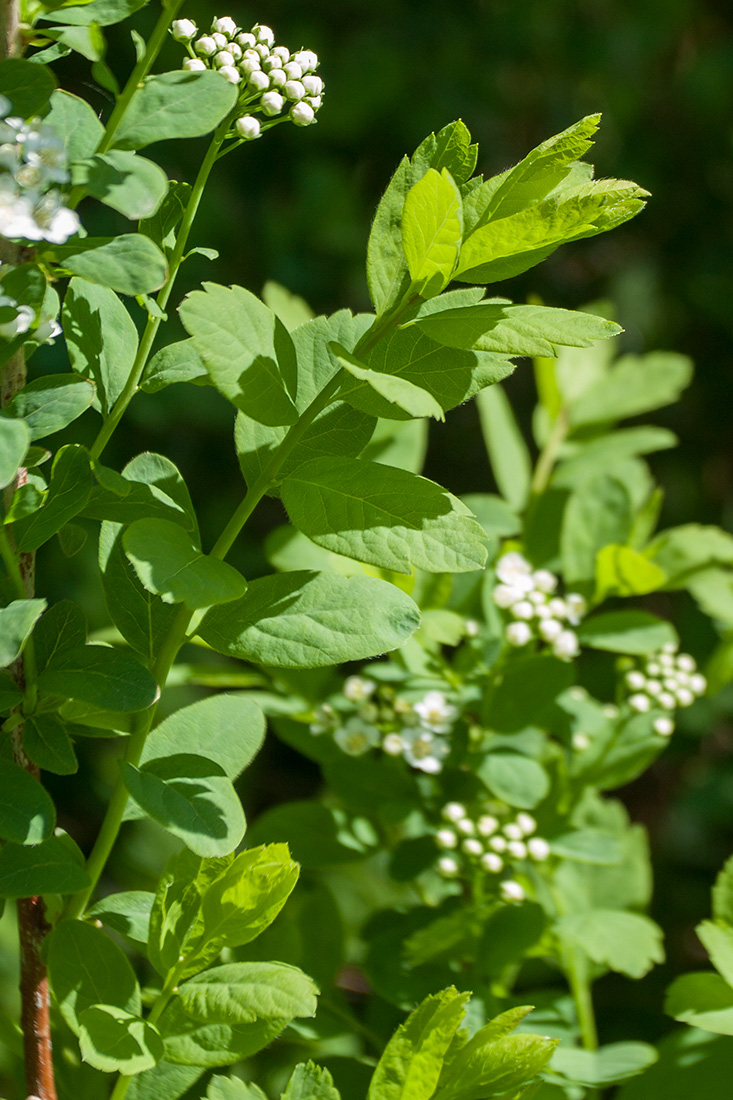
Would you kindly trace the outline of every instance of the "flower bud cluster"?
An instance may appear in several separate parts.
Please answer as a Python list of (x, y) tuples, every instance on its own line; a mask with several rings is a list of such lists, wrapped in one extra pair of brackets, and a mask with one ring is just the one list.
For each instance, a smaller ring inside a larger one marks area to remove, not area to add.
[(499, 583), (493, 589), (492, 596), (494, 603), (509, 614), (513, 620), (506, 626), (505, 637), (509, 645), (523, 647), (536, 640), (549, 644), (554, 655), (563, 660), (572, 660), (580, 651), (577, 635), (572, 628), (578, 625), (587, 611), (586, 600), (578, 593), (569, 593), (562, 597), (555, 595), (559, 579), (547, 570), (533, 571), (531, 564), (519, 552), (512, 551), (502, 554), (496, 564), (495, 571)]
[(483, 803), (473, 812), (461, 803), (449, 802), (440, 810), (443, 822), (435, 835), (436, 844), (443, 854), (438, 859), (438, 870), (444, 877), (455, 878), (461, 874), (472, 873), (479, 868), (492, 875), (502, 875), (498, 890), (504, 900), (524, 900), (524, 890), (513, 877), (516, 866), (529, 860), (539, 863), (546, 861), (552, 853), (548, 841), (536, 834), (537, 823), (531, 815), (523, 811), (512, 817), (508, 808), (494, 803)]
[(659, 653), (653, 654), (634, 663), (630, 660), (625, 663), (624, 686), (629, 693), (626, 700), (631, 710), (640, 714), (659, 709), (670, 713), (657, 717), (653, 722), (654, 731), (665, 738), (674, 732), (674, 721), (670, 714), (680, 707), (688, 707), (707, 690), (707, 680), (697, 669), (696, 661), (690, 654), (678, 653), (676, 643), (668, 643)]
[[(12, 105), (6, 97), (0, 95), (0, 235), (11, 240), (40, 241), (61, 244), (80, 230), (80, 224), (77, 214), (65, 206), (60, 187), (70, 181), (65, 146), (54, 129), (37, 118), (27, 121), (11, 115)], [(25, 331), (20, 326), (16, 332)]]
[(275, 44), (275, 36), (270, 27), (259, 24), (244, 32), (229, 16), (215, 18), (208, 33), (200, 34), (197, 25), (190, 19), (175, 20), (171, 27), (171, 36), (186, 46), (189, 56), (183, 63), (183, 69), (190, 71), (212, 69), (240, 88), (239, 104), (247, 111), (235, 122), (235, 132), (241, 140), (254, 140), (271, 124), (288, 120), (301, 127), (314, 123), (322, 101), (324, 86), (322, 78), (315, 73), (320, 60), (313, 51), (303, 49), (292, 52), (286, 47)]
[(439, 773), (450, 750), (449, 735), (459, 711), (440, 690), (429, 691), (412, 704), (396, 696), (393, 689), (386, 685), (379, 687), (375, 681), (355, 674), (344, 681), (340, 699), (323, 705), (314, 712), (309, 731), (316, 736), (329, 731), (341, 749), (349, 755), (360, 755), (378, 746), (388, 755), (402, 758), (412, 767), (429, 774)]

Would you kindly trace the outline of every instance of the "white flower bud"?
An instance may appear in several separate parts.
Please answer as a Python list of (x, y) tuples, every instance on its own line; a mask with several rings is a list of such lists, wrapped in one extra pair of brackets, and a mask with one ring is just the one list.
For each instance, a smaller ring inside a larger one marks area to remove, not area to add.
[(214, 41), (218, 49), (223, 49), (227, 47), (228, 43), (228, 37), (220, 32), (211, 33), (211, 37)]
[(675, 728), (673, 720), (669, 717), (665, 716), (661, 716), (656, 719), (652, 723), (654, 731), (659, 735), (663, 737), (667, 737), (671, 736)]
[(320, 96), (323, 90), (323, 80), (318, 76), (306, 73), (302, 78), (302, 82), (307, 94), (313, 96)]
[(618, 718), (619, 714), (619, 708), (614, 704), (605, 704), (602, 709), (605, 717), (612, 720)]
[(245, 140), (254, 140), (260, 136), (261, 126), (259, 120), (252, 116), (243, 116), (236, 121), (235, 125), (235, 129), (238, 135)]
[(296, 63), (291, 61), (283, 65), (282, 67), (288, 79), (291, 80), (300, 81), (303, 74), (302, 68)]
[(224, 76), (227, 81), (232, 84), (237, 84), (241, 82), (242, 78), (241, 74), (235, 66), (223, 66), (217, 70), (220, 75)]
[(704, 675), (697, 673), (691, 675), (689, 681), (689, 688), (698, 696), (704, 695), (707, 690), (707, 681)]
[(666, 654), (675, 654), (679, 648), (677, 642), (672, 641), (665, 644), (662, 648), (662, 652)]
[(252, 49), (256, 44), (256, 40), (253, 34), (248, 32), (244, 32), (237, 35), (235, 41), (243, 50)]
[(670, 653), (662, 653), (657, 659), (659, 665), (664, 669), (670, 670), (675, 668), (675, 659)]
[(270, 86), (273, 88), (282, 88), (286, 82), (287, 78), (283, 70), (279, 68), (274, 68), (269, 70)]
[(191, 19), (180, 19), (173, 22), (171, 28), (171, 34), (176, 41), (184, 42), (192, 40), (199, 31), (196, 25)]
[(475, 824), (469, 817), (465, 817), (455, 822), (456, 828), (463, 836), (470, 836), (474, 835), (476, 830)]
[(272, 47), (275, 38), (274, 33), (271, 28), (265, 25), (256, 25), (252, 28), (252, 32), (258, 42), (264, 44), (269, 47)]
[(441, 812), (441, 816), (447, 820), (456, 822), (462, 819), (466, 816), (466, 810), (464, 806), (457, 802), (450, 802), (444, 806)]
[[(291, 120), (298, 126), (304, 127), (309, 125), (314, 122), (315, 117), (315, 113), (311, 107), (305, 102), (297, 102), (291, 109), (289, 113)], [(287, 85), (286, 83), (285, 88), (287, 94)]]
[(188, 58), (183, 61), (182, 68), (186, 71), (199, 71), (206, 70), (207, 68), (206, 64), (199, 58)]
[(317, 54), (309, 50), (303, 50), (295, 53), (293, 60), (301, 67), (303, 73), (308, 73), (312, 72), (318, 67), (319, 61)]
[(264, 44), (257, 43), (254, 48), (261, 60), (262, 61), (266, 60), (270, 55), (269, 47)]
[(568, 593), (565, 598), (568, 621), (573, 625), (577, 625), (581, 620), (587, 611), (587, 602), (582, 595), (575, 593)]
[(637, 670), (633, 670), (628, 672), (627, 672), (624, 679), (627, 686), (633, 691), (640, 691), (644, 689), (646, 685), (646, 678), (643, 673)]
[(531, 858), (540, 861), (544, 861), (549, 857), (551, 850), (549, 843), (544, 838), (538, 837), (531, 837), (527, 843), (527, 849)]
[(241, 47), (235, 42), (229, 42), (227, 48), (236, 62), (240, 60), (243, 52)]
[(305, 90), (301, 82), (295, 79), (288, 79), (282, 89), (285, 96), (289, 99), (294, 101), (301, 100), (305, 94)]
[(552, 618), (552, 614), (547, 603), (537, 604), (535, 610), (535, 615), (538, 620), (550, 619)]
[[(648, 679), (644, 689), (649, 696), (656, 697), (662, 692), (663, 686), (660, 681), (653, 679)], [(666, 680), (664, 686), (668, 686), (668, 682)]]
[(521, 860), (526, 859), (527, 855), (527, 848), (523, 841), (517, 840), (511, 840), (507, 846), (507, 851), (511, 854), (513, 858)]
[(285, 101), (282, 95), (274, 91), (269, 91), (262, 96), (261, 103), (261, 109), (266, 116), (271, 117), (280, 113), (284, 105)]
[(215, 18), (212, 24), (211, 30), (225, 35), (229, 37), (233, 37), (237, 33), (238, 29), (234, 20), (230, 17)]
[(241, 73), (247, 78), (252, 74), (260, 71), (260, 59), (256, 55), (252, 56), (247, 50), (238, 63), (238, 67)]
[(489, 847), (494, 851), (500, 853), (506, 851), (507, 845), (506, 839), (502, 836), (496, 835), (489, 840)]
[(508, 643), (514, 646), (520, 647), (526, 645), (533, 637), (531, 628), (527, 622), (515, 622), (508, 625), (505, 631), (505, 636)]
[(458, 874), (459, 869), (459, 865), (456, 859), (451, 856), (443, 856), (438, 861), (438, 867), (441, 873), (446, 876), (452, 877)]
[(516, 822), (525, 836), (535, 832), (537, 825), (536, 820), (529, 814), (523, 811), (516, 815)]
[(503, 900), (511, 902), (522, 902), (525, 898), (525, 893), (521, 885), (515, 881), (508, 880), (501, 883), (500, 888), (500, 893)]
[(663, 681), (663, 687), (666, 691), (675, 692), (680, 685), (679, 684), (677, 677), (667, 676)]
[(663, 675), (662, 666), (658, 663), (654, 661), (649, 661), (646, 665), (646, 675), (653, 677), (658, 677)]
[(499, 607), (505, 609), (509, 607), (520, 599), (522, 594), (518, 589), (512, 586), (504, 584), (499, 584), (493, 589), (492, 596), (493, 602)]
[(550, 594), (555, 591), (558, 582), (556, 576), (547, 570), (538, 570), (533, 574), (532, 578), (536, 589), (545, 594)]
[(637, 713), (645, 713), (649, 711), (651, 707), (651, 700), (646, 694), (640, 693), (630, 695), (628, 702), (631, 709)]
[(694, 658), (688, 654), (679, 654), (676, 659), (676, 664), (677, 668), (685, 672), (690, 673), (696, 672), (697, 664)]
[(561, 620), (567, 618), (567, 609), (565, 601), (559, 597), (555, 597), (549, 601), (547, 606), (553, 616)]
[(522, 600), (511, 606), (511, 613), (516, 619), (529, 620), (534, 617), (534, 608), (532, 604), (529, 600)]
[(218, 68), (226, 67), (231, 67), (234, 63), (234, 56), (227, 50), (221, 50), (214, 56), (213, 61), (214, 66)]
[(573, 631), (565, 630), (556, 638), (552, 644), (552, 650), (554, 655), (562, 660), (570, 660), (577, 656), (580, 651), (579, 643), (576, 635)]
[(533, 590), (528, 593), (527, 598), (531, 603), (537, 607), (546, 604), (546, 595), (538, 590)]
[(679, 706), (684, 707), (690, 706), (695, 700), (695, 694), (687, 688), (680, 688), (676, 693), (676, 699)]
[(571, 743), (573, 748), (577, 751), (584, 751), (590, 747), (591, 741), (588, 735), (581, 731), (577, 731), (572, 734)]
[[(466, 619), (464, 623), (464, 629), (466, 637), (478, 637), (481, 632), (481, 625), (476, 619)], [(312, 97), (309, 101), (313, 107), (314, 101)]]
[(488, 837), (494, 833), (498, 827), (499, 823), (498, 819), (492, 815), (482, 815), (477, 822), (477, 830), (481, 836)]
[(203, 56), (211, 56), (216, 53), (218, 46), (216, 42), (212, 36), (204, 35), (197, 40), (194, 44), (194, 48), (197, 53)]
[(498, 873), (502, 871), (504, 866), (504, 862), (498, 854), (491, 852), (485, 854), (480, 858), (480, 863), (483, 869), (491, 873)]
[(672, 710), (676, 709), (677, 703), (675, 696), (670, 692), (661, 692), (656, 701), (658, 705), (667, 710)]
[(382, 742), (382, 750), (390, 756), (401, 756), (405, 746), (399, 734), (395, 733), (390, 733), (385, 736)]
[(557, 619), (547, 618), (540, 621), (538, 628), (538, 632), (543, 640), (547, 642), (552, 642), (559, 637), (563, 630), (563, 626)]
[(507, 839), (515, 841), (523, 839), (523, 831), (518, 823), (514, 822), (508, 824), (503, 827), (502, 832)]
[(312, 108), (315, 113), (320, 109), (322, 101), (322, 96), (310, 96), (303, 101)]
[(270, 86), (269, 76), (260, 70), (251, 73), (247, 80), (248, 87), (260, 92), (264, 92), (268, 90)]
[(282, 65), (286, 63), (291, 59), (291, 54), (288, 48), (283, 46), (276, 46), (271, 50), (271, 55), (280, 59)]
[(466, 839), (461, 843), (461, 848), (464, 853), (468, 855), (477, 857), (482, 855), (484, 850), (480, 841), (476, 839)]
[(453, 849), (457, 846), (458, 839), (455, 833), (449, 829), (439, 829), (436, 835), (436, 842), (439, 847), (444, 850)]
[(499, 580), (506, 584), (521, 587), (524, 592), (531, 591), (534, 587), (531, 564), (520, 553), (511, 551), (504, 554), (496, 561), (495, 571)]

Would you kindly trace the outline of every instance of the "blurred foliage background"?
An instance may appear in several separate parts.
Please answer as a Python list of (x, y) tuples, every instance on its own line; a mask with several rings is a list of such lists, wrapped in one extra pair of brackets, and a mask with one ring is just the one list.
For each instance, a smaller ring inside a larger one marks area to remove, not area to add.
[[(519, 160), (531, 147), (585, 115), (600, 110), (605, 116), (592, 159), (598, 175), (632, 178), (653, 193), (645, 213), (615, 232), (566, 247), (512, 283), (512, 297), (535, 294), (550, 305), (576, 308), (599, 298), (610, 300), (623, 327), (622, 350), (643, 352), (658, 348), (687, 352), (696, 362), (695, 382), (682, 401), (657, 418), (680, 436), (680, 448), (653, 457), (652, 464), (666, 491), (663, 525), (695, 521), (733, 526), (733, 479), (730, 408), (733, 333), (733, 8), (727, 0), (314, 0), (271, 0), (261, 8), (241, 3), (226, 11), (200, 0), (182, 11), (205, 28), (214, 15), (231, 15), (244, 27), (261, 20), (274, 27), (278, 42), (317, 50), (328, 93), (316, 127), (302, 131), (286, 126), (225, 159), (218, 167), (193, 233), (193, 243), (220, 249), (220, 261), (192, 258), (182, 272), (174, 300), (205, 279), (241, 284), (258, 293), (268, 278), (305, 297), (318, 312), (369, 308), (363, 260), (372, 212), (402, 154), (413, 150), (426, 134), (461, 116), (480, 145), (479, 169), (490, 175)], [(662, 761), (624, 793), (632, 815), (651, 830), (657, 882), (654, 916), (666, 930), (669, 962), (636, 986), (611, 975), (599, 985), (600, 1030), (604, 1039), (655, 1038), (669, 1023), (661, 1014), (662, 990), (675, 973), (706, 965), (693, 925), (708, 914), (711, 877), (733, 849), (733, 729), (725, 691), (718, 701), (697, 705)], [(231, 441), (232, 411), (212, 389), (191, 394), (175, 386), (155, 396), (139, 395), (105, 457), (117, 467), (142, 449), (162, 451), (180, 465), (200, 512), (205, 536), (213, 537), (241, 495), (241, 481)], [(456, 493), (493, 490), (474, 407), (455, 409), (444, 426), (432, 424), (427, 472)], [(242, 793), (249, 815), (268, 802), (307, 794), (315, 782), (307, 764), (272, 743)], [(57, 783), (61, 822), (84, 845), (92, 840), (113, 764), (112, 760)], [(82, 567), (96, 552), (91, 543), (70, 562), (53, 551), (39, 557), (40, 588), (53, 598), (70, 597), (82, 603), (94, 627), (105, 622), (100, 592)], [(166, 852), (140, 830), (117, 857), (122, 888), (148, 886), (133, 875), (157, 873)], [(692, 607), (684, 599), (654, 608), (676, 620), (686, 649), (704, 660), (716, 641)], [(158, 11), (146, 10), (110, 32), (107, 60), (122, 81), (135, 58), (128, 29), (150, 30)], [(164, 144), (149, 151), (174, 179), (192, 180), (206, 145), (201, 141)], [(283, 518), (279, 503), (270, 500), (259, 513), (236, 562), (251, 573), (264, 569), (260, 536)], [(99, 112), (109, 111), (109, 94), (93, 84), (83, 62), (66, 58), (55, 66), (62, 87), (87, 97)], [(531, 370), (521, 363), (506, 388), (527, 431), (534, 398)], [(82, 217), (89, 232), (107, 233), (123, 226), (112, 212), (98, 207)], [(158, 67), (178, 68), (182, 50), (171, 40)], [(63, 363), (63, 341), (42, 352), (48, 370)], [(164, 341), (182, 335), (173, 314)], [(185, 700), (174, 690), (171, 708)]]

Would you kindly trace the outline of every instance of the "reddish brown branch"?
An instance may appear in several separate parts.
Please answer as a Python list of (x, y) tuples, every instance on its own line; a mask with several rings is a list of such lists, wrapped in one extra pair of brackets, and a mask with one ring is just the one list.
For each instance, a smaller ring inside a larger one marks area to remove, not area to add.
[(40, 897), (22, 899), (18, 901), (21, 961), (21, 1024), (24, 1036), (24, 1055), (27, 1093), (42, 1100), (57, 1100), (53, 1069), (49, 1009), (49, 992), (47, 975), (41, 959), (41, 948), (43, 940), (49, 929), (45, 916), (45, 904)]

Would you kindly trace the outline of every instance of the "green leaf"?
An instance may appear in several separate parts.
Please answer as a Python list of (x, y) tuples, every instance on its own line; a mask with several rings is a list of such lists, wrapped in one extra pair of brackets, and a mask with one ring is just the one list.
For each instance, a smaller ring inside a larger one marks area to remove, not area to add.
[(681, 392), (689, 385), (692, 378), (693, 366), (689, 358), (675, 353), (656, 352), (643, 356), (625, 356), (619, 359), (613, 368), (594, 385), (583, 391), (577, 399), (569, 403), (571, 424), (575, 427), (588, 424), (621, 420), (653, 410), (677, 401)]
[(535, 723), (541, 724), (543, 716), (558, 695), (573, 683), (572, 665), (547, 655), (533, 655), (517, 659), (507, 666), (502, 678), (488, 702), (487, 719), (490, 728), (507, 733), (517, 732)]
[(44, 11), (42, 18), (47, 21), (81, 25), (95, 23), (101, 26), (107, 26), (120, 22), (143, 6), (144, 0), (92, 0), (91, 3), (76, 6), (72, 4), (64, 4), (55, 10), (49, 10), (50, 6)]
[(419, 626), (419, 613), (413, 601), (394, 586), (375, 578), (349, 578), (327, 573), (296, 571), (282, 575), (265, 577), (252, 581), (243, 599), (209, 610), (198, 630), (199, 635), (218, 652), (260, 664), (294, 668), (313, 668), (361, 659), (397, 648)]
[(623, 850), (619, 838), (612, 833), (600, 829), (589, 828), (572, 831), (551, 839), (551, 848), (554, 854), (563, 858), (585, 863), (604, 865), (611, 865), (619, 863), (623, 856)]
[(75, 1034), (79, 1034), (80, 1016), (84, 1010), (98, 1003), (112, 1005), (138, 1015), (141, 1008), (140, 989), (132, 967), (123, 951), (101, 930), (81, 921), (65, 920), (58, 924), (48, 938), (48, 963), (49, 977), (58, 1006), (66, 1022)]
[(154, 243), (142, 234), (123, 234), (110, 238), (96, 238), (88, 237), (68, 245), (54, 246), (53, 252), (58, 262), (72, 274), (80, 276), (90, 282), (104, 286), (123, 294), (136, 295), (149, 293), (163, 286), (167, 273), (167, 267), (165, 257)]
[(641, 978), (652, 969), (653, 965), (664, 961), (664, 953), (662, 945), (662, 930), (649, 918), (640, 914), (600, 908), (560, 918), (555, 925), (562, 942), (579, 948), (595, 963), (633, 978)]
[(155, 1067), (133, 1077), (126, 1094), (128, 1100), (180, 1100), (184, 1095), (205, 1071), (204, 1066), (179, 1066), (160, 1061)]
[(726, 862), (717, 877), (712, 892), (712, 904), (713, 916), (715, 920), (724, 922), (733, 926), (733, 855)]
[[(292, 1073), (281, 1100), (341, 1100), (340, 1094), (334, 1085), (332, 1077), (327, 1069), (320, 1067), (309, 1061), (296, 1066)], [(241, 1100), (249, 1100), (243, 1096)], [(225, 1096), (220, 1100), (228, 1100)]]
[(158, 699), (158, 687), (150, 672), (126, 651), (98, 645), (75, 646), (57, 654), (39, 676), (38, 683), (41, 690), (84, 702), (108, 710), (116, 710), (125, 713), (145, 709)]
[(187, 753), (178, 753), (171, 756), (150, 761), (139, 769), (122, 761), (120, 767), (122, 778), (129, 793), (143, 811), (175, 836), (179, 837), (195, 853), (203, 857), (223, 856), (234, 850), (244, 835), (246, 824), (241, 804), (231, 782), (221, 766), (203, 756)]
[[(125, 468), (121, 478), (117, 475), (114, 488), (110, 489), (106, 482), (111, 472), (107, 470), (104, 485), (99, 477), (100, 467), (95, 465), (95, 475), (99, 483), (93, 492), (84, 514), (88, 518), (112, 521), (127, 524), (139, 519), (160, 517), (173, 520), (198, 536), (197, 521), (186, 485), (174, 464), (164, 456), (148, 453), (137, 455)], [(128, 493), (119, 493), (126, 480), (128, 484)]]
[(186, 1015), (180, 1002), (177, 998), (168, 1007), (159, 1021), (160, 1030), (163, 1036), (166, 1061), (178, 1064), (204, 1066), (214, 1068), (232, 1064), (253, 1055), (275, 1039), (287, 1024), (287, 1020), (259, 1020), (251, 1024), (203, 1023)]
[(477, 398), (477, 402), (483, 438), (496, 482), (502, 495), (514, 511), (521, 511), (526, 503), (529, 495), (532, 469), (530, 456), (508, 400), (500, 386), (495, 386), (481, 391)]
[(25, 770), (13, 763), (4, 760), (0, 776), (0, 838), (21, 845), (36, 845), (47, 839), (52, 833), (55, 823), (55, 810), (52, 800), (42, 785)]
[(414, 288), (425, 298), (437, 296), (449, 282), (458, 259), (463, 233), (462, 200), (457, 186), (447, 169), (443, 168), (441, 172), (429, 167), (425, 174), (406, 194), (402, 216), (402, 245)]
[(190, 184), (170, 180), (168, 184), (166, 195), (160, 207), (151, 218), (141, 220), (138, 229), (156, 243), (165, 252), (171, 252), (175, 246), (176, 240), (176, 231), (183, 218), (192, 190)]
[(631, 596), (649, 593), (664, 587), (667, 578), (665, 572), (645, 556), (627, 546), (610, 544), (601, 548), (596, 557), (596, 583), (595, 602), (600, 604), (608, 595)]
[(114, 145), (119, 149), (134, 150), (162, 140), (196, 137), (211, 132), (235, 105), (238, 90), (214, 71), (187, 72), (178, 70), (148, 77), (130, 105), (115, 135)]
[(349, 836), (349, 844), (344, 843), (344, 830), (339, 828), (339, 822), (333, 811), (320, 803), (305, 800), (290, 802), (270, 808), (258, 817), (249, 837), (249, 843), (288, 841), (293, 857), (306, 869), (329, 867), (364, 858), (365, 848)]
[(677, 978), (668, 988), (664, 1007), (665, 1013), (691, 1026), (718, 1034), (733, 1035), (733, 989), (721, 976), (711, 972), (687, 973)]
[(89, 408), (94, 397), (95, 387), (89, 380), (72, 375), (60, 374), (36, 379), (25, 386), (4, 408), (5, 415), (22, 419), (29, 430), (31, 440), (41, 439), (65, 428)]
[(479, 776), (493, 795), (511, 806), (527, 809), (531, 809), (538, 805), (547, 795), (550, 789), (550, 780), (548, 774), (539, 763), (529, 758), (513, 753), (492, 752), (485, 757), (478, 769)]
[(140, 387), (144, 392), (155, 393), (172, 384), (179, 382), (189, 382), (199, 385), (209, 384), (210, 380), (208, 372), (193, 344), (193, 340), (187, 339), (170, 345), (158, 351), (149, 362), (146, 369)]
[(244, 692), (232, 694), (224, 693), (214, 695), (182, 708), (170, 715), (153, 730), (146, 741), (141, 758), (141, 764), (180, 753), (194, 753), (205, 745), (207, 757), (219, 765), (231, 780), (235, 780), (250, 763), (262, 746), (266, 727), (263, 712)]
[(466, 506), (435, 483), (403, 471), (362, 460), (343, 457), (336, 461), (332, 458), (315, 459), (303, 464), (283, 482), (281, 490), (283, 502), (294, 525), (318, 545), (328, 550), (387, 569), (409, 574), (412, 565), (433, 572), (465, 572), (482, 568), (486, 559), (485, 535)]
[(57, 82), (50, 68), (35, 64), (28, 60), (17, 58), (11, 58), (0, 61), (0, 93), (7, 97), (12, 105), (12, 114), (27, 119), (42, 112), (54, 91)]
[(201, 859), (185, 848), (169, 859), (156, 891), (150, 914), (147, 953), (150, 961), (163, 979), (167, 978), (175, 966), (177, 981), (198, 972), (217, 955), (191, 962), (189, 958), (181, 970), (181, 959), (190, 956), (189, 946), (196, 941), (201, 949), (201, 935), (203, 928), (201, 909), (203, 896), (213, 881), (220, 876), (232, 862), (232, 856), (221, 859)]
[(68, 163), (92, 156), (104, 135), (104, 128), (91, 105), (86, 100), (60, 89), (55, 89), (50, 98), (50, 108), (43, 118), (44, 123), (53, 126), (64, 145)]
[(102, 59), (106, 49), (106, 43), (102, 32), (98, 24), (92, 24), (85, 26), (72, 25), (46, 29), (45, 33), (52, 39), (64, 46), (80, 54), (90, 61), (104, 65)]
[(143, 1019), (113, 1005), (96, 1004), (81, 1012), (79, 1039), (82, 1058), (96, 1069), (109, 1073), (114, 1072), (132, 1076), (151, 1068), (163, 1058), (163, 1041), (156, 1027)]
[(92, 487), (92, 476), (89, 455), (85, 448), (79, 445), (71, 444), (61, 448), (54, 457), (48, 494), (42, 507), (26, 518), (15, 523), (13, 528), (18, 548), (23, 552), (36, 550), (47, 541), (67, 523), (83, 510), (89, 498)]
[(206, 1023), (251, 1023), (258, 1019), (292, 1019), (296, 1017), (313, 1017), (316, 1011), (318, 991), (313, 980), (296, 967), (276, 962), (230, 963), (212, 968), (182, 984), (180, 988), (180, 1001), (187, 1014)]
[(164, 171), (155, 163), (133, 153), (114, 150), (105, 154), (98, 154), (72, 165), (72, 182), (106, 205), (118, 211), (132, 221), (151, 217), (159, 208), (166, 194), (168, 181)]
[(443, 409), (430, 393), (404, 378), (368, 369), (337, 343), (328, 345), (342, 367), (355, 378), (366, 383), (374, 389), (377, 394), (413, 417), (418, 418), (429, 416), (441, 421), (445, 419)]
[(733, 928), (720, 921), (714, 921), (706, 920), (697, 926), (696, 931), (699, 938), (706, 950), (714, 967), (729, 985), (733, 986)]
[(26, 720), (23, 733), (23, 748), (30, 760), (42, 769), (60, 775), (74, 774), (78, 769), (78, 763), (72, 743), (64, 723), (55, 714), (37, 714)]
[(597, 614), (584, 621), (577, 629), (578, 638), (582, 645), (610, 652), (641, 655), (657, 652), (667, 644), (677, 642), (677, 635), (672, 625), (644, 611), (625, 610)]
[(28, 637), (31, 633), (36, 622), (47, 606), (46, 601), (41, 598), (31, 600), (16, 600), (0, 609), (0, 667), (7, 667), (19, 656)]
[(85, 912), (88, 917), (100, 921), (115, 931), (140, 944), (146, 944), (149, 936), (150, 914), (155, 895), (148, 891), (128, 891), (109, 895), (93, 905)]
[(484, 531), (490, 537), (496, 536), (503, 537), (518, 534), (521, 530), (521, 520), (501, 497), (486, 493), (465, 494), (461, 498), (464, 504), (473, 512)]
[(589, 347), (596, 341), (614, 336), (623, 330), (615, 323), (588, 313), (530, 305), (514, 305), (487, 301), (472, 305), (438, 312), (411, 322), (433, 340), (450, 347), (511, 355), (555, 357), (562, 346)]
[(84, 864), (82, 853), (69, 837), (51, 836), (41, 844), (31, 847), (7, 843), (0, 851), (0, 896), (9, 898), (30, 897), (47, 893), (70, 894), (86, 888), (90, 883)]
[(478, 1030), (472, 1038), (458, 1049), (447, 1065), (444, 1076), (435, 1095), (436, 1100), (480, 1100), (497, 1094), (515, 1096), (520, 1088), (530, 1082), (548, 1063), (554, 1051), (557, 1041), (530, 1034), (509, 1035), (528, 1012), (529, 1008), (521, 1006), (501, 1015)]
[(550, 1073), (560, 1075), (566, 1080), (578, 1085), (592, 1089), (601, 1089), (641, 1074), (658, 1060), (657, 1050), (649, 1044), (640, 1042), (619, 1042), (603, 1046), (595, 1051), (588, 1051), (561, 1047), (556, 1050), (548, 1069)]
[(297, 385), (297, 363), (293, 342), (282, 322), (255, 296), (241, 287), (223, 287), (213, 283), (204, 283), (204, 291), (195, 291), (186, 296), (179, 309), (181, 319), (209, 373), (211, 381), (224, 396), (248, 416), (266, 425), (277, 426), (294, 423), (299, 418), (294, 402)]
[(190, 611), (237, 599), (243, 596), (247, 586), (245, 580), (237, 570), (225, 562), (202, 553), (191, 537), (179, 524), (162, 519), (143, 519), (135, 521), (124, 533), (123, 542), (125, 552), (144, 588), (160, 597), (165, 604), (183, 603)]
[(378, 316), (383, 314), (402, 297), (409, 287), (410, 279), (402, 247), (401, 221), (406, 196), (422, 173), (413, 169), (407, 156), (400, 163), (379, 203), (369, 237), (367, 252), (367, 277), (370, 296)]
[(272, 280), (268, 280), (264, 284), (261, 297), (265, 304), (278, 316), (285, 326), (291, 332), (301, 325), (314, 318), (314, 312), (305, 300), (299, 296), (294, 294), (285, 287)]
[(709, 568), (713, 564), (733, 566), (733, 536), (717, 527), (691, 523), (664, 531), (647, 550), (654, 563), (668, 575), (667, 586), (673, 588), (683, 587), (692, 572)]
[(214, 1075), (211, 1079), (208, 1086), (205, 1100), (268, 1100), (266, 1095), (254, 1082), (246, 1083), (239, 1077), (227, 1077)]
[(65, 338), (72, 368), (80, 374), (93, 380), (97, 388), (97, 400), (94, 405), (107, 416), (118, 398), (131, 372), (138, 348), (137, 328), (115, 291), (75, 277), (70, 283), (64, 301), (62, 317)]
[(391, 1037), (375, 1069), (366, 1100), (428, 1100), (435, 1095), (446, 1055), (462, 1022), (469, 994), (460, 994), (452, 987), (425, 999)]
[(589, 478), (614, 468), (615, 464), (637, 456), (651, 453), (677, 446), (678, 438), (666, 429), (650, 426), (641, 426), (609, 432), (587, 441), (574, 440), (565, 446), (559, 464), (552, 473), (551, 484), (555, 487), (574, 488)]
[(0, 414), (0, 489), (13, 482), (30, 443), (30, 431), (23, 421), (12, 419)]
[(419, 474), (423, 468), (427, 451), (428, 435), (428, 424), (423, 420), (417, 420), (398, 422), (387, 420), (378, 420), (371, 439), (367, 445), (360, 453), (360, 457)]
[(594, 578), (596, 574), (596, 558), (599, 552), (610, 543), (625, 543), (630, 534), (633, 518), (632, 504), (625, 486), (613, 477), (604, 473), (586, 481), (570, 496), (564, 512), (561, 534), (561, 550), (563, 573), (566, 582), (571, 585)]
[(85, 644), (87, 636), (87, 626), (86, 617), (80, 606), (69, 600), (62, 600), (47, 610), (36, 628), (34, 639), (38, 672), (42, 671), (57, 652), (63, 649)]
[(470, 143), (471, 135), (463, 121), (459, 119), (443, 127), (438, 134), (432, 133), (425, 138), (411, 158), (414, 168), (424, 171), (428, 165), (439, 172), (445, 167), (459, 184), (465, 183), (475, 170), (478, 153), (478, 145)]

